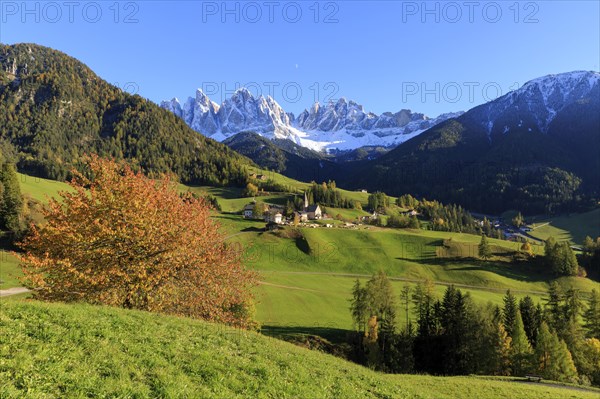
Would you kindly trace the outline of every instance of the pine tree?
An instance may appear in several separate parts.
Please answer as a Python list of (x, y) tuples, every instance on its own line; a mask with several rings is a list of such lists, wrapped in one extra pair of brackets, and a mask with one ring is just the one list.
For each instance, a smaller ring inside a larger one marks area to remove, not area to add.
[(542, 313), (540, 307), (535, 305), (531, 297), (525, 296), (519, 303), (519, 308), (522, 319), (524, 325), (524, 329), (528, 339), (532, 346), (535, 346), (535, 341), (542, 319)]
[(559, 245), (558, 251), (559, 255), (558, 262), (555, 268), (555, 272), (560, 275), (573, 276), (577, 276), (579, 269), (578, 261), (574, 252), (571, 248), (569, 243), (565, 241)]
[(0, 169), (0, 183), (2, 187), (2, 194), (0, 200), (0, 229), (4, 229), (19, 234), (24, 229), (23, 210), (23, 198), (21, 194), (20, 187), (16, 171), (14, 165), (9, 163), (3, 163)]
[(570, 381), (578, 374), (573, 361), (572, 357), (564, 341), (559, 340), (556, 334), (550, 331), (546, 323), (542, 323), (540, 329), (534, 354), (536, 362), (538, 373), (547, 379), (562, 381)]
[(494, 358), (493, 363), (495, 363), (493, 373), (500, 376), (510, 375), (511, 356), (512, 348), (512, 339), (506, 331), (502, 323), (494, 323), (495, 329), (495, 335), (494, 340), (492, 343), (492, 347), (494, 350)]
[(405, 284), (402, 289), (400, 295), (401, 300), (404, 306), (406, 321), (406, 330), (410, 329), (409, 328), (409, 308), (411, 296), (411, 289), (409, 285)]
[(370, 315), (376, 315), (381, 322), (390, 322), (395, 323), (395, 307), (396, 305), (392, 287), (390, 282), (386, 275), (383, 271), (380, 271), (368, 281), (366, 286)]
[(515, 227), (519, 228), (520, 227), (524, 224), (524, 219), (522, 214), (520, 213), (522, 212), (518, 212), (518, 214), (512, 219), (512, 223)]
[(411, 216), (409, 219), (409, 228), (414, 229), (420, 229), (420, 223), (417, 217), (415, 216)]
[(591, 338), (595, 338), (600, 339), (600, 294), (594, 288), (591, 293), (590, 297), (588, 301), (588, 306), (584, 313), (584, 319), (587, 336)]
[(562, 331), (564, 326), (564, 321), (562, 305), (563, 295), (559, 285), (554, 281), (552, 281), (549, 286), (548, 291), (548, 299), (546, 299), (547, 321), (549, 326), (556, 331)]
[(516, 299), (508, 289), (503, 299), (504, 304), (503, 311), (503, 322), (506, 332), (512, 337), (514, 332), (515, 324), (518, 312), (517, 302)]
[(367, 296), (367, 292), (365, 288), (361, 284), (357, 278), (353, 287), (352, 294), (351, 304), (350, 309), (354, 323), (358, 330), (365, 333), (366, 329), (367, 321), (369, 316)]
[(485, 260), (486, 260), (492, 257), (492, 252), (490, 247), (486, 236), (484, 235), (483, 234), (480, 243), (478, 247), (478, 253), (479, 257)]
[(556, 241), (553, 237), (549, 237), (545, 242), (544, 251), (545, 261), (547, 266), (553, 271), (556, 269), (556, 265), (558, 262), (558, 245)]

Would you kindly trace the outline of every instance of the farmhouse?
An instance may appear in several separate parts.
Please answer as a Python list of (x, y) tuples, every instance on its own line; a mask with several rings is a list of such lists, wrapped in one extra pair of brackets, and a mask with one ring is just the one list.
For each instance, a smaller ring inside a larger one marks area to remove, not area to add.
[(265, 214), (265, 221), (269, 223), (281, 224), (283, 220), (283, 216), (282, 213), (275, 209), (271, 209), (270, 211)]
[(250, 204), (245, 205), (242, 212), (244, 218), (249, 219), (253, 218), (253, 210), (255, 205), (254, 203), (250, 203)]

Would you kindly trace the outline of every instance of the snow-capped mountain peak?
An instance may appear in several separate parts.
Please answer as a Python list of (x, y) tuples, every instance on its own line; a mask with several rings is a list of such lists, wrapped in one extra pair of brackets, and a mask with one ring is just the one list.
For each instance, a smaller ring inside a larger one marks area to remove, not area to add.
[(365, 111), (364, 107), (356, 102), (343, 97), (336, 100), (330, 100), (324, 104), (317, 102), (296, 117), (292, 113), (288, 113), (270, 96), (255, 96), (246, 88), (239, 88), (219, 106), (213, 102), (198, 88), (195, 98), (190, 97), (182, 107), (177, 99), (162, 102), (161, 106), (185, 120), (187, 124), (197, 131), (220, 141), (242, 131), (254, 131), (268, 138), (287, 138), (300, 145), (316, 150), (327, 150), (331, 149), (348, 150), (364, 146), (394, 146), (399, 144), (442, 121), (462, 114), (445, 114), (433, 119), (422, 114), (403, 109), (395, 113), (387, 112), (380, 115)]
[[(594, 90), (598, 90), (600, 82), (600, 72), (576, 71), (565, 73), (548, 75), (528, 81), (518, 89), (490, 102), (476, 108), (483, 118), (488, 135), (501, 129), (502, 133), (506, 133), (516, 128), (525, 128), (529, 131), (535, 131), (547, 132), (550, 125), (558, 113), (567, 106), (588, 96)], [(511, 126), (511, 120), (519, 120), (516, 126)]]

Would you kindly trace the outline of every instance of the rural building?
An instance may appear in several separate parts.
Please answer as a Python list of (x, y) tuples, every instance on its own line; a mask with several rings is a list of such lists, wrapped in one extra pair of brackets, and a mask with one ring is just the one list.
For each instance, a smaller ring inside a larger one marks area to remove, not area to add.
[(282, 213), (276, 210), (271, 210), (265, 214), (265, 221), (269, 223), (281, 224), (283, 220), (283, 216)]
[(301, 223), (302, 222), (306, 222), (308, 220), (308, 216), (307, 212), (297, 212), (298, 217)]
[(322, 215), (322, 211), (319, 205), (315, 204), (316, 205), (311, 205), (307, 207), (305, 211), (309, 220), (316, 220), (321, 219)]
[(253, 210), (255, 205), (254, 203), (250, 203), (250, 204), (245, 205), (243, 209), (243, 217), (247, 219), (249, 219), (253, 218)]
[(307, 196), (306, 191), (304, 194), (304, 203), (303, 212), (300, 213), (306, 213), (306, 218), (312, 220), (316, 220), (321, 219), (323, 215), (322, 210), (318, 204), (309, 205), (308, 197)]

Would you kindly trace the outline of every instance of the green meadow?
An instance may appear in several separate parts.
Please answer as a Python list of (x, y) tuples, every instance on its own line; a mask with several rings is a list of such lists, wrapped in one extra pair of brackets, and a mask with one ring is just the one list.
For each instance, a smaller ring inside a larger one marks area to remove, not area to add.
[[(398, 294), (404, 284), (413, 285), (428, 278), (436, 284), (436, 292), (441, 296), (446, 286), (452, 284), (468, 292), (477, 303), (501, 304), (503, 294), (508, 288), (519, 297), (530, 295), (537, 301), (543, 301), (544, 294), (553, 276), (542, 267), (535, 264), (509, 262), (509, 254), (519, 249), (520, 244), (496, 239), (489, 239), (494, 255), (490, 261), (477, 260), (477, 247), (480, 237), (474, 235), (423, 230), (395, 229), (362, 226), (358, 229), (334, 228), (303, 228), (293, 229), (289, 226), (278, 232), (264, 232), (264, 221), (244, 220), (238, 213), (251, 199), (241, 197), (241, 188), (191, 187), (192, 191), (216, 196), (224, 213), (215, 213), (214, 218), (220, 224), (229, 244), (243, 250), (244, 264), (260, 272), (261, 285), (257, 289), (257, 318), (266, 328), (283, 327), (290, 330), (317, 329), (327, 336), (332, 331), (352, 329), (351, 320), (348, 310), (348, 300), (354, 279), (365, 279), (382, 269), (392, 278)], [(68, 189), (67, 184), (21, 175), (21, 188), (25, 195), (41, 201), (48, 195), (55, 196), (58, 191)], [(15, 258), (9, 252), (3, 252), (0, 270), (1, 289), (19, 286), (20, 269)], [(565, 288), (574, 287), (586, 292), (600, 288), (600, 284), (584, 278), (569, 277), (556, 280)], [(330, 214), (339, 213), (350, 220), (367, 213), (362, 211), (330, 208)], [(307, 185), (277, 174), (271, 174), (276, 182), (303, 189)], [(275, 194), (260, 198), (267, 202), (283, 204), (294, 194)], [(357, 192), (344, 192), (366, 203), (368, 194)], [(399, 319), (404, 320), (406, 315), (402, 305), (398, 303)], [(543, 254), (543, 246), (533, 245), (534, 254)], [(187, 186), (180, 185), (180, 190), (187, 190)]]
[(531, 236), (544, 240), (551, 236), (560, 241), (569, 241), (574, 244), (581, 245), (586, 236), (595, 238), (600, 236), (600, 208), (589, 212), (577, 214), (570, 214), (562, 215), (550, 218), (544, 217), (540, 217), (534, 218), (535, 222), (530, 226), (534, 229), (530, 233)]
[(555, 384), (526, 383), (519, 378), (461, 377), (434, 377), (423, 375), (385, 375), (318, 351), (306, 349), (253, 332), (243, 331), (195, 320), (114, 308), (85, 305), (72, 305), (4, 300), (0, 316), (0, 397), (8, 399), (17, 398), (105, 397), (120, 398), (372, 398), (404, 399), (433, 398), (554, 398), (597, 398), (600, 391)]

